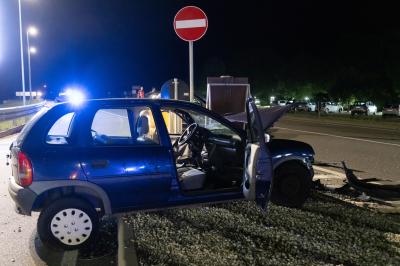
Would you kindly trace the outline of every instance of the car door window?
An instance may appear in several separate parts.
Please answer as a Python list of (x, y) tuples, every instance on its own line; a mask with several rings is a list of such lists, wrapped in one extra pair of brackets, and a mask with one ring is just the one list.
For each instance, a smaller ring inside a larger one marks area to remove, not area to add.
[(134, 131), (134, 137), (136, 144), (160, 144), (158, 132), (151, 108), (139, 106), (134, 108), (130, 109), (134, 123), (135, 130)]
[(48, 133), (46, 137), (46, 144), (63, 145), (68, 144), (68, 139), (73, 118), (75, 114), (74, 112), (71, 112), (66, 114), (61, 117), (53, 124)]
[(162, 114), (166, 127), (168, 131), (169, 135), (181, 135), (186, 126), (185, 122), (183, 121), (181, 117), (180, 117), (174, 112), (170, 110), (162, 110)]
[(149, 107), (134, 107), (132, 108), (108, 109), (101, 109), (97, 111), (93, 119), (91, 130), (92, 137), (94, 145), (128, 145), (151, 144), (159, 144), (159, 139), (153, 116)]

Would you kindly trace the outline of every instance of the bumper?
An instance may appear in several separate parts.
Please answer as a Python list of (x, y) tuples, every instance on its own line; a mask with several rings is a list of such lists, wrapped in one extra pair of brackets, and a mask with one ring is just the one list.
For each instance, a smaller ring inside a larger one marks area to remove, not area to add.
[(390, 116), (388, 115), (396, 116), (400, 116), (400, 112), (398, 111), (384, 111), (383, 110), (382, 115), (387, 115)]
[(28, 188), (25, 188), (18, 185), (15, 181), (13, 177), (11, 177), (10, 179), (9, 177), (8, 190), (11, 197), (15, 203), (15, 209), (17, 213), (25, 215), (31, 215), (31, 212), (33, 204), (37, 196), (33, 191)]

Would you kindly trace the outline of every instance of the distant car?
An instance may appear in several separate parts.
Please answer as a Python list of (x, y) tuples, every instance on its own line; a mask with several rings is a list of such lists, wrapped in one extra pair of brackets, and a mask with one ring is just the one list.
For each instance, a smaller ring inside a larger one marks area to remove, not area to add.
[(64, 102), (68, 101), (68, 97), (67, 97), (66, 93), (62, 92), (64, 93), (59, 93), (59, 95), (55, 98), (55, 102), (58, 103)]
[(307, 104), (308, 108), (308, 111), (311, 112), (315, 112), (316, 110), (316, 103), (312, 102), (308, 102)]
[(268, 200), (287, 206), (298, 207), (304, 203), (311, 189), (313, 170), (314, 151), (310, 145), (293, 140), (275, 139), (268, 142), (268, 137), (263, 133), (287, 110), (282, 106), (283, 112), (276, 116), (276, 108), (262, 116), (251, 98), (247, 101), (246, 110), (241, 116), (247, 128), (237, 126), (232, 118), (225, 117), (191, 102), (155, 99), (108, 99), (84, 101), (80, 106), (69, 102), (42, 109), (24, 128), (10, 149), (12, 176), (9, 180), (9, 192), (20, 214), (30, 215), (33, 210), (41, 212), (37, 223), (37, 233), (45, 245), (65, 249), (77, 249), (93, 240), (99, 227), (99, 220), (102, 216), (141, 210), (156, 209), (241, 199), (252, 200), (264, 207)]
[(400, 104), (388, 104), (384, 106), (382, 113), (383, 116), (400, 116)]
[(261, 104), (261, 103), (260, 99), (256, 98), (255, 97), (254, 101), (256, 105), (256, 106), (260, 106)]
[(341, 113), (343, 110), (343, 106), (338, 103), (334, 102), (329, 102), (325, 103), (323, 111), (325, 111), (327, 113)]
[(300, 102), (296, 103), (295, 111), (301, 112), (302, 111), (308, 112), (309, 110), (309, 106), (308, 106), (307, 102)]
[(277, 105), (281, 106), (285, 106), (287, 103), (287, 101), (285, 100), (278, 100), (277, 103)]
[(377, 106), (370, 101), (366, 101), (368, 102), (355, 102), (350, 108), (351, 115), (353, 116), (357, 114), (368, 115), (376, 115), (377, 111)]

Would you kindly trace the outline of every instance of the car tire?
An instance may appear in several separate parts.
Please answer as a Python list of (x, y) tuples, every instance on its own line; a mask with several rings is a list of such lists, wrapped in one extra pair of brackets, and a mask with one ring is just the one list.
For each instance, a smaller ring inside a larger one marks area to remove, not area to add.
[(342, 109), (340, 109), (339, 108), (338, 113), (341, 113), (342, 111)]
[(296, 208), (300, 208), (304, 203), (308, 197), (312, 186), (312, 182), (310, 174), (306, 167), (297, 162), (286, 162), (280, 166), (275, 170), (271, 194), (271, 202), (277, 205), (288, 207)]
[(68, 250), (79, 249), (87, 245), (96, 238), (98, 230), (99, 221), (99, 217), (96, 211), (91, 204), (79, 198), (71, 197), (58, 199), (49, 205), (41, 211), (37, 224), (37, 230), (40, 240), (47, 246), (55, 249)]

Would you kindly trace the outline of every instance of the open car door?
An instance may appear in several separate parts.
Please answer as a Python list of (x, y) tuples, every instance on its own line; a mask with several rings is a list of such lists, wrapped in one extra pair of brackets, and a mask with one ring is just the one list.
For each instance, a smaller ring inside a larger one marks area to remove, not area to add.
[(270, 189), (273, 175), (271, 155), (265, 143), (265, 137), (262, 122), (253, 98), (248, 98), (246, 106), (247, 120), (247, 143), (245, 151), (245, 160), (243, 182), (243, 193), (246, 199), (251, 200), (255, 200), (257, 204), (264, 210), (269, 199)]

